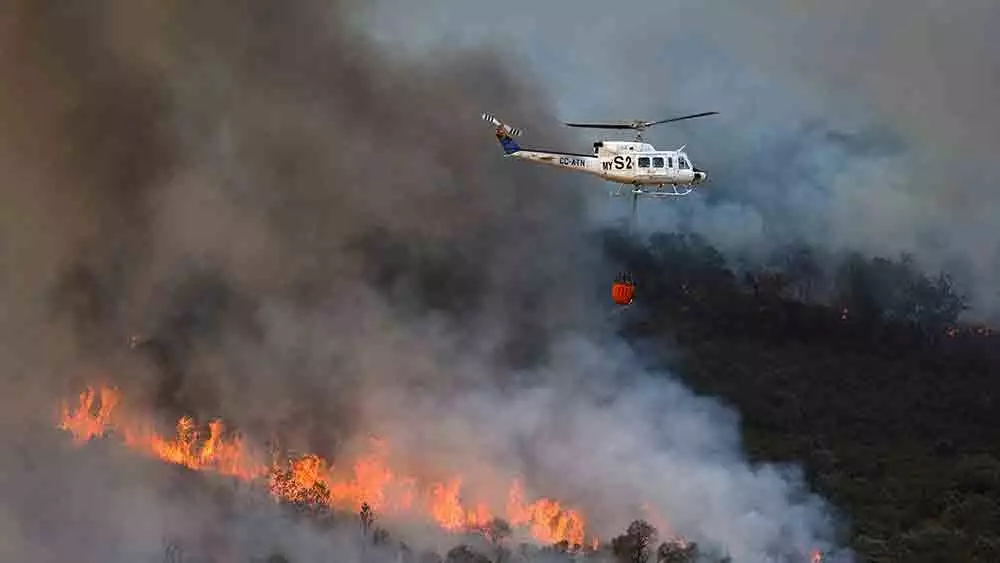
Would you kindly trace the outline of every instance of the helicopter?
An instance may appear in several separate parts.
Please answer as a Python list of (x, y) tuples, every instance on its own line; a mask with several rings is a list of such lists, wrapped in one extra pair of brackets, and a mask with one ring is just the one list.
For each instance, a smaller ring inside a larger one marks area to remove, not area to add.
[(504, 123), (491, 113), (483, 113), (481, 118), (495, 127), (496, 136), (503, 149), (505, 157), (522, 159), (589, 174), (620, 184), (618, 189), (609, 195), (616, 196), (626, 195), (626, 188), (633, 198), (633, 206), (637, 197), (651, 197), (655, 198), (685, 196), (693, 192), (696, 186), (707, 181), (708, 175), (706, 171), (693, 166), (685, 150), (686, 144), (675, 150), (658, 150), (652, 145), (642, 141), (642, 131), (652, 126), (719, 114), (711, 111), (656, 121), (635, 121), (616, 123), (564, 123), (569, 127), (637, 131), (633, 141), (598, 140), (593, 143), (593, 154), (587, 154), (521, 147), (512, 137), (521, 136), (522, 130)]
[[(623, 195), (627, 185), (632, 196), (632, 207), (629, 228), (630, 235), (635, 218), (637, 201), (640, 196), (656, 198), (686, 196), (709, 178), (706, 171), (693, 166), (683, 146), (675, 150), (659, 150), (642, 140), (642, 131), (652, 126), (719, 114), (711, 111), (654, 121), (635, 121), (618, 123), (564, 123), (569, 127), (637, 131), (633, 141), (596, 140), (593, 144), (593, 155), (522, 147), (512, 137), (521, 136), (522, 130), (504, 123), (491, 113), (482, 113), (482, 119), (495, 127), (496, 137), (503, 149), (505, 157), (518, 158), (593, 175), (619, 184), (618, 191), (609, 194), (614, 197)], [(618, 306), (628, 307), (633, 302), (636, 284), (631, 274), (626, 272), (614, 280), (611, 289), (612, 300)], [(669, 184), (670, 190), (664, 189)]]

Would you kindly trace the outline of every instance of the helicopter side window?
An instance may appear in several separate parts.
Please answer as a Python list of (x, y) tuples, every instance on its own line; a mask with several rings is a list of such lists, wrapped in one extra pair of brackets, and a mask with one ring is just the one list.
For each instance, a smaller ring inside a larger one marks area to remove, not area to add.
[(640, 157), (636, 160), (638, 160), (638, 167), (643, 168), (648, 168), (650, 165), (650, 158), (648, 157)]
[(668, 157), (667, 160), (668, 168), (674, 168), (673, 157)]
[(663, 157), (653, 157), (653, 167), (658, 168), (663, 168), (664, 166), (664, 161)]

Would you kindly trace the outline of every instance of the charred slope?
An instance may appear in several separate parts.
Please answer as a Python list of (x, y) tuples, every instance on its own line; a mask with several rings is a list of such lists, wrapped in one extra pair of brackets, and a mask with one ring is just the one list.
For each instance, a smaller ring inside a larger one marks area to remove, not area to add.
[[(605, 240), (610, 254), (629, 264), (640, 282), (641, 304), (622, 329), (637, 346), (647, 347), (654, 362), (667, 363), (700, 393), (720, 397), (740, 410), (746, 447), (753, 458), (804, 463), (810, 482), (844, 511), (852, 523), (851, 544), (870, 561), (996, 561), (1000, 551), (1000, 415), (994, 406), (1000, 393), (998, 339), (983, 327), (960, 327), (954, 322), (963, 303), (944, 278), (927, 279), (900, 261), (848, 259), (828, 285), (826, 303), (802, 302), (803, 280), (786, 271), (736, 273), (726, 266), (719, 253), (696, 237), (675, 234), (656, 237), (644, 249), (629, 245), (611, 233)], [(656, 351), (671, 349), (670, 357)]]

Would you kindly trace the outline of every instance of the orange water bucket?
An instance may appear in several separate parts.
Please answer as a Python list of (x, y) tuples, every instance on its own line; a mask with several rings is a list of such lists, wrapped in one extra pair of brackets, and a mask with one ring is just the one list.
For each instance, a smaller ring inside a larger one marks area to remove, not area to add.
[(621, 281), (617, 281), (612, 284), (611, 295), (614, 302), (618, 305), (627, 305), (631, 303), (634, 297), (635, 287), (632, 283)]

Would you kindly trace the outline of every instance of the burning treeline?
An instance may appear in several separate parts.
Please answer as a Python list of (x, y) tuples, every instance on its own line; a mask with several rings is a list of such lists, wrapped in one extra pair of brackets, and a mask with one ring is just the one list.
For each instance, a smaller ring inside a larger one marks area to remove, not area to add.
[(277, 501), (323, 506), (336, 510), (353, 511), (366, 504), (379, 514), (408, 515), (429, 520), (448, 531), (487, 530), (496, 517), (501, 517), (513, 527), (528, 533), (541, 543), (550, 544), (565, 542), (570, 546), (597, 548), (599, 540), (585, 535), (585, 520), (582, 514), (547, 497), (526, 503), (521, 483), (516, 480), (510, 484), (502, 516), (485, 502), (467, 503), (461, 499), (463, 480), (458, 475), (441, 482), (427, 482), (410, 475), (400, 475), (387, 466), (387, 443), (373, 438), (371, 452), (350, 464), (334, 465), (316, 454), (301, 455), (288, 460), (275, 454), (264, 455), (241, 437), (228, 435), (222, 421), (210, 420), (204, 433), (190, 416), (177, 420), (175, 437), (168, 437), (156, 431), (153, 425), (123, 408), (121, 393), (113, 387), (89, 388), (80, 394), (76, 405), (63, 403), (58, 427), (71, 433), (77, 445), (110, 434), (116, 435), (129, 448), (149, 456), (198, 471), (207, 471), (265, 485)]

